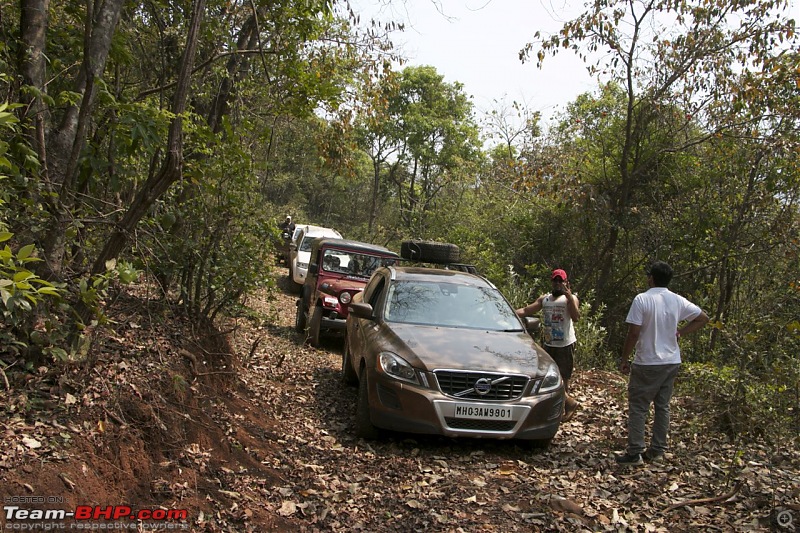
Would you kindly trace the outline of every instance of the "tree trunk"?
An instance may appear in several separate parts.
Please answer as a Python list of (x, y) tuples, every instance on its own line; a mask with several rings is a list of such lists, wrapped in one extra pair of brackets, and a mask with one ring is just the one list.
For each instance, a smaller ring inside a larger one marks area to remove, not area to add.
[[(44, 94), (46, 89), (45, 80), (45, 53), (47, 18), (47, 14), (49, 7), (49, 0), (21, 0), (20, 36), (21, 42), (19, 61), (23, 84), (27, 85)], [(47, 108), (42, 98), (25, 91), (21, 91), (20, 99), (25, 105), (20, 121), (25, 125), (28, 138), (31, 145), (37, 153), (42, 169), (42, 175), (47, 176), (47, 155), (45, 141), (45, 129)]]
[(51, 277), (58, 277), (62, 271), (66, 239), (65, 235), (74, 201), (73, 186), (78, 167), (79, 156), (84, 146), (91, 115), (94, 109), (96, 93), (95, 80), (103, 76), (113, 36), (121, 13), (124, 0), (107, 0), (100, 5), (100, 9), (95, 15), (92, 2), (88, 2), (85, 33), (84, 60), (75, 83), (75, 92), (84, 94), (79, 105), (67, 108), (59, 128), (50, 133), (48, 140), (48, 187), (59, 196), (50, 205), (51, 218), (43, 242), (45, 265)]
[[(158, 172), (150, 176), (136, 195), (131, 205), (93, 264), (91, 274), (98, 274), (105, 271), (107, 262), (117, 257), (127, 244), (129, 236), (137, 224), (153, 204), (181, 175), (183, 157), (182, 150), (182, 116), (186, 108), (186, 101), (198, 43), (198, 36), (205, 9), (205, 0), (195, 0), (186, 46), (182, 59), (171, 111), (175, 117), (170, 125), (167, 154)], [(90, 310), (83, 305), (79, 305), (79, 316), (84, 323), (88, 320)]]
[(371, 200), (368, 224), (368, 234), (372, 234), (377, 214), (377, 208), (380, 191), (380, 178), (381, 160), (373, 157), (373, 181), (371, 195)]

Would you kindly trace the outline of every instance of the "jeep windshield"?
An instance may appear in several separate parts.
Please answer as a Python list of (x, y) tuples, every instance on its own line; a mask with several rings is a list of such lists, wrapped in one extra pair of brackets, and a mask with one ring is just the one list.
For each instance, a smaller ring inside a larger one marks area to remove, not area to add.
[(381, 266), (390, 266), (394, 264), (396, 259), (359, 252), (331, 248), (325, 250), (323, 254), (322, 268), (327, 272), (338, 273), (361, 278), (369, 278), (375, 269)]
[(396, 322), (423, 325), (480, 329), (495, 331), (522, 331), (521, 323), (508, 303), (496, 289), (443, 282), (398, 281), (390, 286), (384, 317), (387, 322)]

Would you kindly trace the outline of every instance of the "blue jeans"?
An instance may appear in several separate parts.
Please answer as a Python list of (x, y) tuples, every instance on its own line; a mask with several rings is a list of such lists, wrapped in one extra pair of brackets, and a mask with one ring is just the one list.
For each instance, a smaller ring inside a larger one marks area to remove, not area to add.
[(667, 441), (670, 419), (669, 403), (673, 392), (674, 382), (680, 368), (680, 364), (662, 365), (644, 365), (632, 364), (628, 389), (628, 436), (627, 453), (632, 455), (639, 454), (645, 451), (645, 426), (651, 402), (654, 406), (654, 416), (650, 447), (655, 452), (663, 453), (667, 448)]

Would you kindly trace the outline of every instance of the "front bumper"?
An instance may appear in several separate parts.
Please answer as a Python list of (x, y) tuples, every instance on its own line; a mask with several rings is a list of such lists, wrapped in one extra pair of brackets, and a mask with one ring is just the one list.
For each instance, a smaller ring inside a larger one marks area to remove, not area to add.
[(293, 273), (293, 281), (299, 285), (304, 285), (307, 274), (307, 270), (301, 270), (295, 269)]
[[(542, 440), (554, 438), (560, 424), (564, 401), (563, 387), (546, 394), (527, 396), (510, 401), (480, 401), (469, 400), (461, 401), (443, 394), (435, 387), (427, 388), (397, 380), (373, 369), (369, 369), (367, 378), (371, 419), (375, 426), (395, 431), (461, 437), (504, 439), (529, 439)], [(467, 418), (456, 413), (456, 405), (468, 405), (482, 411), (510, 410), (510, 417), (506, 420), (483, 418)]]
[(328, 316), (323, 316), (321, 323), (321, 328), (331, 330), (344, 330), (346, 327), (346, 319), (336, 315), (335, 318), (332, 314)]

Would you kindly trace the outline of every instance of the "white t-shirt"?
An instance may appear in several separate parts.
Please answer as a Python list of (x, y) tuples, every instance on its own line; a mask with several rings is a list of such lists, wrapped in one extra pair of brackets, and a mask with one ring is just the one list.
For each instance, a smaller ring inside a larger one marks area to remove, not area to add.
[(542, 302), (544, 322), (544, 343), (549, 346), (556, 347), (566, 347), (576, 342), (576, 337), (572, 320), (568, 310), (567, 301), (567, 297), (563, 294), (554, 299), (552, 294), (548, 294)]
[(670, 291), (663, 287), (654, 287), (636, 296), (633, 301), (626, 319), (626, 323), (641, 326), (640, 334), (636, 345), (634, 363), (642, 365), (654, 365), (677, 364), (681, 363), (680, 350), (676, 334), (679, 323), (683, 321), (691, 321), (702, 313), (700, 308), (683, 297)]

